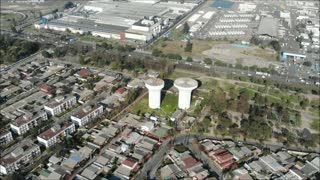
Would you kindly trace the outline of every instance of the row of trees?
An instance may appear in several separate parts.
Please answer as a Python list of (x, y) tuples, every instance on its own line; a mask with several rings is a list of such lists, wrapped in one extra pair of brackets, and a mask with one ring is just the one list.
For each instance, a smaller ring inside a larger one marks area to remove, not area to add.
[(4, 35), (0, 35), (0, 64), (11, 64), (38, 51), (40, 48), (40, 44), (35, 42), (32, 42), (15, 38), (8, 36)]
[(162, 50), (157, 49), (153, 49), (152, 51), (152, 55), (156, 57), (160, 57), (167, 58), (171, 59), (182, 60), (182, 56), (178, 54), (170, 53), (166, 54), (161, 51)]

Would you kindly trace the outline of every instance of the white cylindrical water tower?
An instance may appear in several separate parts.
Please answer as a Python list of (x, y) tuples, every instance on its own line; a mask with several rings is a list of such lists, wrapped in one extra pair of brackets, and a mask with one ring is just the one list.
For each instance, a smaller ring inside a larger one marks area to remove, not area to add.
[(195, 80), (190, 78), (179, 78), (174, 81), (174, 86), (179, 90), (179, 94), (178, 107), (181, 109), (187, 109), (190, 107), (191, 99), (191, 94), (193, 90), (197, 88), (198, 84), (199, 83)]
[(147, 87), (149, 94), (149, 106), (151, 109), (155, 109), (160, 108), (161, 100), (161, 91), (164, 86), (164, 81), (162, 79), (156, 78), (150, 78), (145, 81), (145, 86)]

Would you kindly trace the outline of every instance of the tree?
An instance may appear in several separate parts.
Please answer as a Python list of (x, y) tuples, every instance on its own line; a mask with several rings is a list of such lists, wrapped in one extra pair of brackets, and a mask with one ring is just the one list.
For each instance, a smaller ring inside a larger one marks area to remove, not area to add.
[(86, 64), (85, 59), (85, 57), (81, 55), (79, 55), (78, 59), (79, 57), (79, 63), (82, 65)]
[(186, 51), (184, 52), (192, 52), (192, 50), (193, 44), (189, 41), (191, 40), (188, 40), (186, 46), (184, 50)]
[(187, 22), (185, 23), (184, 23), (183, 27), (182, 32), (185, 34), (189, 33), (189, 30), (190, 28)]
[(205, 58), (204, 61), (204, 63), (208, 65), (212, 65), (212, 60), (209, 58)]
[(15, 26), (13, 25), (11, 25), (11, 29), (13, 33), (17, 33), (17, 30)]
[(194, 60), (190, 57), (187, 57), (186, 61), (188, 62), (192, 62)]
[(42, 56), (46, 58), (51, 58), (51, 54), (49, 53), (45, 50), (42, 51)]
[(41, 11), (39, 11), (39, 16), (41, 19), (43, 15)]
[(222, 112), (226, 109), (227, 105), (227, 103), (226, 94), (220, 89), (216, 89), (212, 91), (211, 90), (208, 101), (208, 105), (211, 105), (211, 108), (213, 112), (221, 113)]
[(58, 12), (58, 9), (54, 9), (53, 11), (52, 9), (52, 14), (54, 14)]
[(64, 4), (64, 9), (68, 9), (74, 7), (74, 4), (71, 2), (69, 1)]
[(281, 48), (281, 47), (278, 41), (273, 40), (273, 41), (270, 42), (270, 44), (273, 48), (275, 51), (280, 52)]
[(303, 65), (309, 67), (313, 66), (311, 65), (313, 64), (309, 61), (305, 61), (304, 63), (303, 61)]
[(153, 49), (152, 51), (152, 55), (156, 57), (158, 57), (162, 55), (162, 51), (157, 49)]

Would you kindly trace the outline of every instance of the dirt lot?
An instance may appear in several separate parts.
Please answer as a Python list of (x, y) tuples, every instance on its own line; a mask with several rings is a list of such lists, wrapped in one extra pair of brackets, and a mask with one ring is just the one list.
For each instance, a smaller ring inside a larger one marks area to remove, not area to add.
[(199, 58), (202, 59), (207, 57), (220, 60), (224, 62), (229, 63), (236, 64), (234, 63), (240, 62), (244, 65), (249, 66), (257, 65), (259, 67), (267, 67), (271, 64), (277, 63), (276, 59), (277, 53), (272, 49), (268, 48), (262, 49), (256, 46), (240, 47), (235, 46), (231, 43), (227, 41), (217, 41), (193, 40), (191, 41), (193, 45), (192, 52), (185, 52), (184, 49), (187, 42), (180, 40), (171, 40), (167, 41), (161, 40), (157, 41), (152, 47), (163, 51), (165, 53), (174, 53), (179, 54), (186, 57), (191, 55), (195, 59)]
[(269, 48), (263, 49), (260, 48), (255, 46), (251, 46), (247, 48), (232, 46), (234, 45), (230, 44), (222, 43), (224, 44), (218, 44), (214, 45), (211, 49), (203, 51), (202, 54), (203, 54), (211, 58), (217, 59), (227, 63), (231, 63), (234, 64), (240, 61), (243, 64), (249, 66), (256, 65), (260, 67), (267, 67), (271, 64), (274, 64), (276, 59), (276, 52)]

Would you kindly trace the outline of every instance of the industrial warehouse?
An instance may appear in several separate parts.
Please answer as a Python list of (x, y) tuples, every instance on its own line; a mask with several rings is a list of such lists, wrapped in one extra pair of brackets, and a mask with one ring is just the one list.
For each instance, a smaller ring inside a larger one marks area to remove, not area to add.
[(86, 33), (106, 38), (111, 38), (125, 40), (129, 40), (141, 42), (147, 42), (158, 36), (162, 32), (170, 27), (172, 27), (178, 19), (182, 18), (194, 8), (202, 2), (199, 0), (192, 0), (184, 1), (184, 3), (180, 3), (180, 1), (174, 1), (162, 2), (158, 0), (131, 0), (127, 1), (95, 0), (82, 5), (79, 4), (68, 12), (63, 13), (63, 17), (56, 18), (53, 16), (44, 17), (40, 23), (35, 24), (35, 28), (40, 29), (50, 29), (58, 31), (64, 31), (69, 30), (73, 33), (85, 34)]

